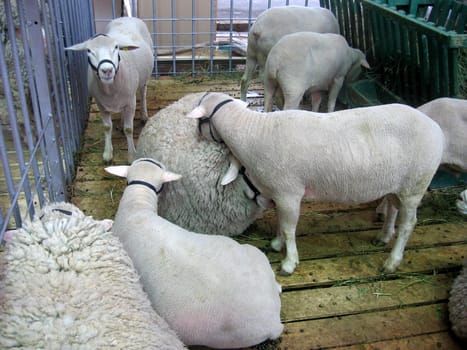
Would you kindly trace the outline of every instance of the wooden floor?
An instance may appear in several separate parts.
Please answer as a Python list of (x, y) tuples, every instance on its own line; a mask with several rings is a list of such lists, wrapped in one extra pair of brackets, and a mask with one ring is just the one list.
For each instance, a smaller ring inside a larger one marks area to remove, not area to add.
[[(374, 211), (375, 203), (351, 208), (331, 205), (303, 203), (302, 212), (297, 231), (297, 241), (301, 262), (294, 274), (288, 277), (276, 276), (283, 288), (282, 301), (282, 319), (286, 328), (280, 340), (259, 345), (256, 349), (421, 349), (462, 349), (450, 330), (447, 307), (449, 289), (467, 253), (467, 220), (456, 212), (455, 201), (459, 188), (428, 191), (419, 210), (419, 223), (407, 247), (404, 260), (397, 274), (382, 276), (379, 271), (391, 247), (375, 247), (370, 242), (382, 225)], [(103, 128), (97, 113), (93, 110), (87, 127), (77, 176), (72, 191), (72, 201), (88, 214), (98, 219), (113, 218), (125, 185), (124, 181), (107, 176), (103, 170), (102, 156), (103, 146)], [(166, 79), (152, 81), (148, 94), (148, 103), (151, 115), (188, 93), (202, 91), (222, 91), (239, 96), (239, 81), (226, 79)], [(266, 252), (274, 270), (278, 270), (282, 256), (269, 250), (269, 241), (275, 231), (275, 211), (270, 209), (237, 240), (256, 245)], [(121, 133), (116, 131), (114, 135), (115, 164), (125, 164), (126, 143)], [(136, 137), (142, 127), (141, 122), (136, 120)]]

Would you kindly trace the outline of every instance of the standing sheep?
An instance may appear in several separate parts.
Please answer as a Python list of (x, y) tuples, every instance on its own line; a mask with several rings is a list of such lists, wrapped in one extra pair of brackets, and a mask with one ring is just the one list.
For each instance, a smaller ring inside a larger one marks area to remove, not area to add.
[(457, 336), (467, 344), (467, 260), (459, 274), (454, 281), (451, 288), (450, 292), (449, 303), (448, 301), (449, 316), (450, 322), (451, 320), (452, 329)]
[(318, 113), (321, 100), (321, 92), (329, 89), (328, 106), (328, 112), (334, 111), (336, 100), (345, 79), (352, 80), (356, 78), (360, 71), (360, 66), (370, 68), (364, 54), (360, 50), (349, 47), (347, 41), (342, 35), (329, 33), (299, 32), (283, 36), (272, 48), (266, 60), (264, 75), (265, 112), (272, 112), (273, 99), (275, 95), (283, 102), (283, 109), (298, 109), (301, 100), (305, 92), (312, 92), (312, 110)]
[(467, 172), (467, 100), (461, 99), (443, 97), (433, 100), (417, 108), (417, 109), (425, 114), (438, 123), (443, 131), (446, 144), (441, 163), (447, 167), (456, 171)]
[(139, 272), (145, 290), (148, 294), (155, 309), (177, 333), (186, 345), (202, 345), (217, 348), (235, 348), (251, 346), (269, 339), (275, 339), (282, 333), (283, 327), (280, 321), (280, 287), (275, 280), (275, 276), (265, 255), (255, 247), (245, 244), (240, 244), (230, 238), (222, 236), (198, 234), (184, 229), (158, 216), (157, 211), (157, 198), (165, 182), (177, 180), (181, 176), (164, 170), (164, 166), (151, 159), (143, 158), (133, 162), (131, 166), (117, 166), (105, 168), (108, 172), (127, 178), (128, 184), (121, 199), (113, 227), (113, 232), (119, 237)]
[(25, 222), (23, 227), (10, 236), (1, 258), (0, 299), (0, 348), (57, 349), (143, 349), (176, 350), (185, 348), (167, 324), (153, 309), (139, 281), (139, 277), (130, 259), (118, 239), (110, 232), (111, 220), (97, 221), (85, 215), (74, 205), (67, 203), (54, 203), (46, 206), (35, 220)]
[(286, 256), (282, 263), (282, 273), (291, 274), (299, 262), (295, 239), (295, 232), (300, 213), (301, 199), (305, 196), (312, 200), (352, 204), (369, 202), (385, 196), (390, 204), (389, 214), (375, 242), (387, 244), (394, 234), (395, 220), (399, 218), (398, 237), (389, 257), (382, 268), (386, 272), (394, 272), (402, 261), (404, 249), (416, 223), (417, 208), (440, 162), (443, 150), (444, 138), (440, 127), (422, 113), (408, 106), (395, 104), (340, 111), (326, 114), (295, 110), (266, 113), (255, 112), (246, 108), (243, 102), (221, 93), (211, 93), (187, 117), (207, 119), (217, 140), (222, 140), (238, 160), (248, 171), (251, 179), (265, 197), (273, 200), (277, 208), (279, 226), (278, 237), (271, 242), (274, 249), (280, 252), (285, 242)]
[(133, 160), (136, 152), (133, 139), (133, 122), (136, 106), (136, 92), (140, 91), (141, 111), (141, 117), (143, 121), (147, 120), (146, 94), (147, 88), (146, 84), (152, 73), (154, 62), (152, 40), (146, 25), (141, 19), (130, 17), (122, 17), (113, 20), (107, 25), (103, 34), (99, 34), (84, 42), (65, 48), (69, 50), (87, 50), (88, 60), (88, 86), (90, 95), (94, 97), (101, 113), (104, 126), (105, 144), (103, 158), (105, 162), (111, 162), (113, 158), (113, 150), (111, 138), (112, 134), (112, 124), (111, 113), (121, 113), (124, 133), (127, 139), (128, 149), (128, 161)]
[(268, 53), (281, 37), (290, 33), (307, 31), (323, 33), (339, 33), (339, 25), (333, 13), (327, 9), (323, 8), (318, 8), (294, 6), (287, 6), (283, 7), (276, 7), (267, 9), (258, 16), (255, 22), (251, 27), (248, 36), (245, 71), (241, 79), (241, 99), (245, 102), (249, 83), (258, 64), (260, 71), (264, 68)]
[(209, 142), (199, 136), (197, 121), (189, 119), (185, 117), (199, 102), (204, 93), (189, 94), (172, 104), (166, 107), (149, 119), (140, 134), (137, 145), (137, 157), (142, 158), (146, 157), (158, 159), (170, 169), (175, 172), (183, 174), (183, 178), (179, 181), (168, 183), (158, 199), (158, 214), (168, 220), (188, 230), (202, 233), (232, 236), (242, 234), (263, 210), (264, 206), (252, 192), (246, 181), (245, 177), (241, 176), (227, 187), (221, 185), (220, 179), (226, 171), (229, 165), (229, 152), (225, 145)]

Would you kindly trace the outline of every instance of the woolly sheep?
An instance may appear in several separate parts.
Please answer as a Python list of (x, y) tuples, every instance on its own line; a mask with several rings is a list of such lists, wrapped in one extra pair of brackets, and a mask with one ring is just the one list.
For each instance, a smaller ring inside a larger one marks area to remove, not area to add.
[(455, 279), (452, 285), (450, 292), (449, 303), (448, 301), (449, 316), (450, 322), (451, 320), (452, 329), (459, 338), (466, 342), (467, 342), (467, 261), (466, 261), (458, 276)]
[(153, 309), (147, 296), (144, 292), (133, 264), (118, 239), (109, 231), (112, 220), (97, 221), (85, 215), (72, 204), (61, 202), (47, 205), (34, 220), (25, 222), (23, 228), (11, 235), (2, 255), (0, 289), (0, 348), (61, 349), (81, 348), (92, 349), (116, 348), (125, 349), (184, 349), (184, 346), (167, 324)]
[(274, 94), (282, 100), (283, 109), (298, 109), (301, 100), (305, 92), (312, 92), (312, 110), (318, 113), (321, 100), (321, 92), (329, 90), (327, 110), (330, 112), (334, 111), (336, 100), (345, 79), (352, 80), (356, 78), (360, 72), (360, 66), (370, 68), (364, 54), (358, 49), (351, 48), (341, 34), (305, 32), (298, 32), (283, 36), (270, 51), (266, 61), (264, 72), (264, 100), (266, 113), (272, 111)]
[(128, 149), (128, 161), (133, 160), (136, 152), (133, 139), (133, 122), (136, 106), (136, 92), (140, 91), (141, 111), (141, 117), (143, 121), (147, 120), (146, 94), (147, 88), (146, 84), (152, 73), (154, 62), (151, 37), (146, 25), (142, 20), (132, 17), (123, 17), (112, 20), (104, 29), (104, 35), (99, 34), (84, 42), (65, 48), (69, 50), (87, 50), (88, 60), (88, 86), (90, 95), (94, 97), (101, 113), (104, 126), (105, 144), (103, 158), (105, 162), (111, 162), (113, 158), (113, 150), (111, 138), (112, 134), (112, 125), (111, 112), (120, 112), (122, 116), (124, 133), (127, 139)]
[(225, 187), (220, 184), (220, 179), (227, 170), (229, 163), (229, 152), (225, 145), (209, 142), (199, 137), (198, 122), (185, 117), (199, 102), (204, 93), (196, 93), (187, 95), (160, 111), (148, 120), (139, 137), (137, 145), (137, 158), (147, 157), (157, 159), (173, 171), (182, 174), (183, 178), (179, 181), (168, 183), (158, 199), (158, 214), (170, 221), (189, 230), (202, 233), (232, 236), (241, 234), (268, 205), (262, 203), (261, 198), (255, 195), (245, 181), (245, 177), (241, 176), (229, 186)]
[(186, 345), (202, 345), (217, 348), (235, 348), (251, 346), (269, 339), (275, 339), (282, 333), (283, 327), (280, 320), (280, 288), (266, 256), (257, 248), (246, 244), (240, 244), (228, 237), (215, 235), (198, 234), (184, 229), (158, 216), (157, 211), (157, 197), (165, 182), (177, 180), (181, 176), (167, 171), (163, 165), (151, 159), (143, 158), (133, 162), (131, 166), (117, 166), (105, 168), (108, 172), (127, 178), (128, 184), (121, 198), (112, 231), (119, 237), (139, 272), (145, 290), (148, 294), (155, 309), (177, 333)]
[[(422, 113), (408, 106), (395, 104), (353, 109), (324, 114), (298, 110), (263, 113), (251, 111), (245, 107), (245, 103), (222, 93), (211, 93), (187, 116), (193, 118), (207, 118), (217, 140), (222, 140), (242, 165), (248, 170), (251, 180), (265, 197), (273, 200), (277, 208), (279, 226), (278, 237), (271, 242), (274, 249), (280, 251), (285, 243), (287, 256), (282, 262), (282, 273), (291, 274), (298, 263), (298, 254), (295, 241), (295, 231), (299, 216), (301, 199), (305, 196), (312, 200), (336, 202), (349, 204), (367, 202), (386, 196), (390, 205), (389, 214), (375, 242), (387, 244), (394, 234), (395, 219), (399, 215), (398, 237), (390, 255), (383, 265), (384, 272), (393, 272), (401, 263), (405, 246), (416, 223), (417, 208), (438, 166), (443, 150), (443, 133), (438, 125)], [(223, 184), (231, 180), (223, 178)]]
[(261, 13), (249, 30), (246, 57), (246, 65), (244, 73), (241, 79), (241, 99), (246, 101), (247, 88), (258, 64), (261, 71), (264, 67), (269, 52), (279, 39), (285, 35), (296, 32), (309, 31), (323, 33), (339, 33), (339, 25), (333, 13), (327, 9), (316, 7), (287, 6), (270, 8)]

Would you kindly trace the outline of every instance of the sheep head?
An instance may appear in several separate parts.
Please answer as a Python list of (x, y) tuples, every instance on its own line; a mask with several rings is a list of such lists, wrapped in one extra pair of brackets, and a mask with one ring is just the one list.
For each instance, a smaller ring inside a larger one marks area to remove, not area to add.
[(89, 67), (94, 71), (99, 81), (105, 84), (112, 84), (119, 69), (120, 59), (120, 50), (126, 51), (130, 50), (134, 50), (138, 48), (138, 46), (131, 43), (118, 42), (116, 39), (104, 34), (97, 34), (97, 35), (83, 42), (64, 48), (67, 50), (82, 51), (86, 50), (87, 51)]

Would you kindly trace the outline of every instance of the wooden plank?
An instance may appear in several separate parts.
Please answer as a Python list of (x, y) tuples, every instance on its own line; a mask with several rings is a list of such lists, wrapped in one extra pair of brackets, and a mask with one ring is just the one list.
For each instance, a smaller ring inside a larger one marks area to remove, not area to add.
[[(450, 325), (447, 319), (447, 307), (445, 303), (414, 307), (339, 317), (335, 317), (315, 320), (289, 323), (285, 324), (285, 331), (281, 338), (280, 348), (290, 350), (317, 349), (329, 349), (354, 345), (380, 342), (389, 342), (400, 339), (404, 342), (409, 344), (408, 339), (413, 337), (447, 331)], [(455, 344), (452, 339), (448, 339), (442, 338), (445, 343), (441, 343), (439, 349), (460, 349), (458, 345), (451, 346), (443, 346), (443, 344), (450, 345)], [(408, 349), (427, 349), (423, 347), (411, 347)], [(354, 348), (360, 349), (359, 345)]]
[(457, 350), (461, 350), (462, 346), (456, 341), (448, 331), (436, 332), (438, 333), (425, 334), (417, 336), (412, 336), (405, 338), (397, 339), (393, 339), (367, 344), (362, 344), (333, 348), (336, 350), (396, 350), (407, 349), (422, 350), (438, 350), (442, 349)]
[(281, 315), (283, 322), (293, 322), (298, 321), (333, 317), (392, 309), (413, 305), (430, 304), (447, 300), (450, 287), (454, 278), (458, 272), (453, 274), (408, 276), (394, 280), (382, 280), (369, 283), (357, 283), (335, 287), (290, 291), (282, 294), (282, 304)]
[[(380, 268), (388, 257), (389, 252), (377, 252), (364, 255), (349, 256), (312, 260), (302, 260), (292, 275), (288, 276), (277, 275), (277, 280), (282, 286), (284, 290), (332, 285), (338, 283), (343, 283), (349, 281), (381, 278)], [(405, 274), (422, 273), (429, 273), (451, 269), (457, 269), (462, 265), (465, 258), (466, 244), (434, 247), (423, 249), (406, 249), (403, 262), (399, 267), (397, 271), (398, 277)], [(280, 269), (280, 263), (273, 263), (272, 267), (277, 273)]]

